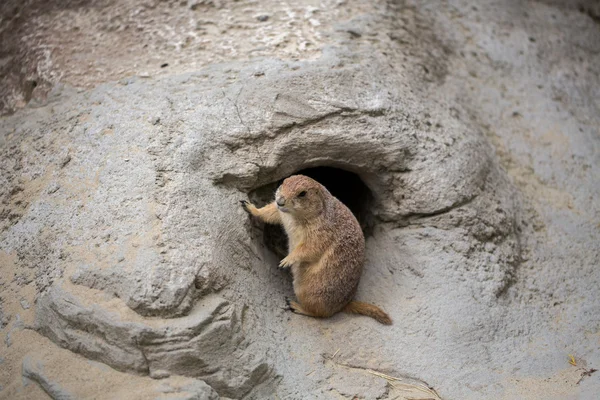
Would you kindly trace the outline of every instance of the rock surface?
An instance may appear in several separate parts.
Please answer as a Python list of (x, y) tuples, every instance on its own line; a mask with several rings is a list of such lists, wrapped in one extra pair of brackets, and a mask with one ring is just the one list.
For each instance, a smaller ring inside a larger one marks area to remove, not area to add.
[[(600, 222), (599, 217), (600, 33), (594, 1), (575, 6), (549, 1), (472, 3), (456, 0), (434, 6), (418, 2), (326, 3), (327, 7), (266, 2), (260, 11), (250, 2), (206, 2), (158, 3), (143, 12), (163, 14), (170, 24), (187, 16), (201, 25), (197, 12), (222, 30), (205, 32), (204, 53), (166, 51), (180, 62), (167, 74), (119, 72), (112, 67), (87, 77), (100, 85), (85, 91), (71, 86), (84, 85), (65, 58), (55, 67), (65, 72), (48, 95), (0, 121), (0, 267), (0, 327), (9, 368), (0, 374), (0, 396), (80, 398), (77, 368), (46, 374), (44, 365), (87, 363), (81, 356), (108, 365), (104, 384), (80, 390), (127, 392), (138, 384), (155, 394), (161, 381), (175, 388), (164, 398), (441, 398), (445, 399), (590, 398), (600, 389), (600, 378), (591, 371), (600, 365)], [(292, 295), (290, 276), (278, 269), (268, 229), (246, 217), (237, 202), (248, 196), (266, 201), (277, 181), (304, 169), (339, 181), (343, 170), (355, 173), (365, 186), (335, 188), (340, 198), (361, 198), (356, 207), (368, 217), (367, 261), (357, 298), (380, 305), (391, 315), (395, 325), (386, 328), (367, 318), (344, 315), (321, 321), (284, 312), (284, 297)], [(41, 15), (34, 1), (25, 24), (45, 33), (46, 23), (79, 14), (90, 30), (104, 32), (101, 9), (135, 18), (133, 5), (126, 1)], [(38, 389), (20, 387), (20, 366), (29, 344), (40, 342), (49, 361), (29, 356), (23, 362), (23, 376), (38, 383)], [(118, 28), (126, 44), (140, 33)], [(117, 52), (114, 58), (130, 64), (135, 56)], [(175, 43), (188, 35), (172, 31)], [(265, 46), (251, 53), (261, 37)], [(144, 62), (157, 61), (145, 51)], [(74, 48), (91, 40), (84, 35)], [(159, 46), (151, 34), (146, 44)]]
[[(254, 360), (248, 346), (240, 333), (239, 318), (225, 300), (214, 296), (206, 298), (185, 317), (175, 319), (145, 320), (127, 309), (121, 310), (110, 302), (102, 301), (102, 295), (97, 293), (90, 305), (81, 304), (78, 299), (87, 297), (79, 291), (79, 296), (70, 293), (59, 285), (55, 286), (40, 299), (36, 316), (36, 329), (59, 345), (92, 359), (103, 362), (118, 370), (147, 375), (160, 379), (174, 374), (201, 378), (220, 393), (229, 397), (241, 397), (262, 381), (269, 371), (266, 363)], [(230, 365), (227, 369), (219, 368), (219, 364)]]
[[(219, 398), (216, 392), (204, 382), (190, 378), (174, 377), (158, 380), (133, 376), (115, 371), (99, 363), (88, 361), (64, 350), (57, 351), (45, 352), (26, 355), (23, 360), (23, 375), (26, 386), (36, 382), (51, 398), (64, 400), (86, 398), (90, 399), (113, 398), (144, 399), (152, 398), (157, 399), (214, 400)], [(76, 381), (64, 379), (65, 375), (70, 375), (76, 377)], [(12, 393), (13, 397), (19, 393)]]

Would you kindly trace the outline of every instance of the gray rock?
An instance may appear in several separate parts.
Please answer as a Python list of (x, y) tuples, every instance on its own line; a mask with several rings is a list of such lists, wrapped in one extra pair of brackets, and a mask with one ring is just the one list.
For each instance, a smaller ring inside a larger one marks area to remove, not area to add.
[[(282, 316), (278, 311), (290, 284), (278, 276), (270, 287), (271, 273), (265, 270), (272, 256), (261, 249), (254, 230), (238, 205), (238, 200), (300, 170), (324, 165), (357, 173), (366, 186), (363, 194), (372, 201), (357, 205), (375, 224), (361, 298), (380, 303), (394, 315), (394, 299), (381, 294), (397, 290), (377, 280), (411, 267), (417, 276), (436, 276), (459, 287), (449, 299), (429, 300), (439, 317), (440, 328), (456, 318), (456, 302), (477, 315), (495, 301), (513, 281), (520, 254), (514, 190), (494, 160), (485, 138), (450, 114), (447, 107), (433, 102), (425, 109), (419, 99), (405, 91), (407, 76), (394, 74), (370, 47), (332, 48), (317, 61), (296, 63), (292, 69), (288, 63), (275, 60), (210, 67), (201, 72), (102, 88), (77, 100), (77, 118), (88, 114), (67, 139), (72, 142), (72, 159), (64, 169), (64, 181), (82, 179), (81, 170), (99, 182), (81, 208), (74, 193), (62, 190), (54, 195), (72, 199), (50, 209), (40, 205), (36, 221), (22, 221), (31, 227), (52, 221), (57, 236), (82, 245), (92, 244), (93, 260), (85, 252), (71, 251), (68, 262), (75, 266), (64, 283), (56, 282), (37, 303), (36, 329), (60, 345), (122, 371), (163, 377), (166, 373), (201, 378), (222, 395), (238, 399), (265, 380), (277, 359), (264, 357), (281, 340), (263, 335), (257, 318), (266, 318), (265, 325), (278, 331)], [(405, 246), (443, 249), (435, 265), (416, 261), (398, 262)], [(134, 317), (108, 308), (108, 303), (96, 299), (86, 306), (87, 289), (113, 293), (135, 312)], [(110, 155), (135, 145), (139, 157), (128, 161)], [(9, 232), (5, 244), (18, 248), (25, 238), (19, 235), (20, 229)], [(170, 109), (155, 126), (144, 110)], [(252, 329), (243, 329), (242, 310), (248, 305), (253, 313)], [(234, 70), (246, 80), (227, 83), (227, 76)], [(93, 150), (83, 135), (97, 135)], [(211, 294), (223, 288), (229, 302)], [(125, 98), (137, 108), (127, 108), (117, 100)], [(257, 80), (253, 77), (257, 69), (266, 73)], [(494, 242), (493, 258), (485, 246)], [(122, 261), (115, 248), (128, 256)], [(62, 112), (69, 113), (70, 106), (65, 102)], [(60, 271), (65, 265), (53, 259)], [(443, 121), (443, 128), (436, 126), (435, 120)], [(183, 107), (192, 100), (194, 109)], [(474, 292), (479, 300), (470, 304)], [(99, 173), (94, 166), (105, 165)], [(198, 80), (208, 74), (211, 80)], [(399, 228), (410, 226), (408, 233)]]
[[(576, 7), (549, 1), (511, 4), (490, 0), (476, 6), (457, 0), (434, 7), (416, 2), (365, 3), (359, 10), (339, 3), (353, 18), (310, 40), (327, 40), (316, 57), (290, 61), (284, 52), (256, 60), (216, 63), (194, 72), (109, 83), (90, 90), (56, 89), (49, 104), (0, 119), (0, 182), (2, 254), (16, 254), (15, 263), (22, 275), (33, 276), (40, 296), (36, 303), (35, 329), (60, 346), (124, 372), (171, 382), (178, 375), (201, 379), (220, 396), (231, 398), (394, 398), (402, 395), (389, 381), (420, 388), (433, 387), (443, 399), (522, 398), (555, 383), (566, 397), (598, 393), (598, 375), (585, 376), (578, 387), (566, 355), (574, 353), (594, 369), (600, 362), (595, 333), (600, 323), (598, 200), (600, 194), (597, 150), (599, 39), (592, 6)], [(354, 173), (360, 183), (333, 193), (352, 201), (367, 230), (367, 260), (357, 299), (378, 304), (392, 315), (394, 325), (386, 328), (364, 317), (341, 315), (323, 321), (285, 313), (282, 309), (285, 296), (292, 295), (289, 275), (275, 269), (282, 234), (249, 220), (238, 204), (239, 199), (268, 202), (279, 180), (302, 171), (349, 183), (341, 170)], [(278, 17), (259, 24), (250, 13), (251, 24), (266, 30)], [(168, 383), (163, 396), (178, 396)], [(269, 11), (278, 16), (288, 13), (282, 8)]]
[[(123, 380), (122, 374), (110, 369), (106, 370), (94, 365), (89, 365), (82, 371), (75, 371), (73, 364), (79, 365), (80, 361), (75, 359), (74, 355), (69, 356), (59, 353), (60, 359), (46, 359), (37, 355), (28, 355), (23, 358), (22, 372), (24, 380), (36, 382), (52, 399), (62, 400), (82, 398), (89, 398), (90, 394), (94, 396), (100, 395), (107, 398), (121, 398), (125, 396), (131, 399), (155, 399), (216, 400), (220, 398), (212, 388), (203, 381), (186, 378), (170, 378), (164, 379), (159, 382), (148, 378), (133, 377), (126, 379), (124, 387), (106, 387), (105, 393), (90, 393), (88, 387), (103, 381)], [(73, 374), (79, 372), (79, 379), (74, 379)], [(56, 368), (58, 363), (62, 364), (62, 368)]]
[(49, 378), (45, 373), (41, 361), (35, 359), (30, 356), (26, 356), (23, 360), (23, 365), (22, 369), (23, 377), (33, 381), (40, 385), (43, 390), (53, 399), (58, 400), (68, 400), (77, 399), (72, 394), (58, 383)]
[(130, 312), (123, 313), (97, 300), (89, 306), (84, 305), (78, 297), (68, 292), (60, 285), (56, 285), (39, 300), (35, 324), (37, 330), (61, 346), (107, 364), (118, 370), (164, 378), (172, 374), (200, 378), (220, 393), (236, 398), (240, 397), (268, 376), (269, 368), (258, 356), (247, 351), (248, 345), (240, 331), (239, 316), (228, 302), (216, 296), (204, 297), (186, 317), (162, 320), (143, 319)]

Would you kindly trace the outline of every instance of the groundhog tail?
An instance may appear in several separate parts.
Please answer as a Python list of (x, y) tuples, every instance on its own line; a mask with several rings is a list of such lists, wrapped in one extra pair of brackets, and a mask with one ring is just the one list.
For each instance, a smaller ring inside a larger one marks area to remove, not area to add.
[(392, 321), (388, 314), (378, 307), (374, 305), (363, 302), (353, 301), (346, 305), (343, 311), (350, 313), (359, 314), (367, 316), (373, 318), (379, 322), (386, 325), (391, 325)]

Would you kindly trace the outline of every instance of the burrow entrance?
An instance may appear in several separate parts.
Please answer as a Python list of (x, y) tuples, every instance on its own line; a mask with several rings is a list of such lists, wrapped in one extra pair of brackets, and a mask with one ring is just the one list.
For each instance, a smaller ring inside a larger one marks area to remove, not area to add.
[[(366, 237), (370, 234), (374, 223), (374, 219), (371, 209), (373, 201), (373, 196), (371, 191), (357, 174), (346, 170), (332, 167), (323, 166), (300, 170), (291, 175), (303, 174), (314, 179), (323, 185), (337, 198), (351, 210), (359, 222)], [(265, 224), (263, 238), (266, 247), (282, 259), (288, 254), (286, 234), (281, 226)], [(278, 186), (283, 182), (285, 178), (260, 187), (249, 193), (250, 200), (260, 208), (274, 200), (274, 194)]]

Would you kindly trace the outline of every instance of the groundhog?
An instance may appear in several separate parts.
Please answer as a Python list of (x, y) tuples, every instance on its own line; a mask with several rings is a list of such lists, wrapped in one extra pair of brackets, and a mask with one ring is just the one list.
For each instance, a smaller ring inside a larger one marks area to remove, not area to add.
[(359, 224), (352, 212), (322, 185), (309, 177), (301, 175), (295, 175), (286, 179), (276, 191), (275, 201), (259, 209), (245, 200), (241, 201), (243, 208), (250, 214), (269, 224), (282, 224), (288, 237), (288, 255), (278, 264), (282, 268), (291, 268), (295, 295), (298, 301), (287, 301), (289, 309), (298, 314), (315, 317), (329, 317), (341, 311), (369, 316), (381, 323), (389, 325), (393, 322), (384, 311), (373, 305), (352, 300), (358, 286), (364, 262), (365, 239)]

